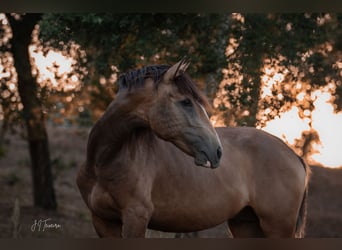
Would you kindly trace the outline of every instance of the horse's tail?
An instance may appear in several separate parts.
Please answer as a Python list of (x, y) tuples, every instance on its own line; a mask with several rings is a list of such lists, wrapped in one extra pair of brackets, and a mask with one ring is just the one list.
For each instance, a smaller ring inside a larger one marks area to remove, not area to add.
[(299, 158), (300, 160), (303, 165), (304, 168), (306, 173), (305, 182), (305, 189), (300, 208), (298, 217), (297, 219), (295, 237), (298, 238), (304, 238), (306, 221), (307, 213), (307, 202), (308, 190), (308, 186), (309, 178), (311, 173), (310, 168), (300, 156)]

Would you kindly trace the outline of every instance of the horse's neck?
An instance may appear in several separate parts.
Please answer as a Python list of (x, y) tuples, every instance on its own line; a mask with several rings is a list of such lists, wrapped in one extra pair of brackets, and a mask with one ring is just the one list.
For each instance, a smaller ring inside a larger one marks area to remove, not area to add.
[(133, 111), (128, 109), (126, 104), (120, 104), (114, 102), (109, 107), (105, 113), (101, 118), (94, 126), (88, 140), (88, 147), (87, 152), (88, 156), (88, 160), (98, 165), (100, 165), (119, 154), (124, 146), (132, 142), (133, 139), (138, 139), (146, 137), (146, 134), (150, 134), (151, 132), (144, 121), (136, 116)]

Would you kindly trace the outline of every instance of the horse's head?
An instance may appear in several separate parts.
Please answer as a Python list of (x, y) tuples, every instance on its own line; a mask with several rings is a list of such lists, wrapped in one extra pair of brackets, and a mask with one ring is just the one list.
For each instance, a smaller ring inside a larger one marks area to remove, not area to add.
[[(199, 91), (185, 71), (189, 63), (184, 59), (179, 62), (168, 69), (156, 84), (150, 84), (154, 86), (153, 97), (153, 105), (149, 105), (147, 112), (147, 119), (152, 130), (161, 138), (171, 142), (183, 151), (191, 156), (195, 158), (195, 164), (201, 166), (209, 168), (214, 168), (218, 167), (222, 153), (222, 148), (220, 140), (208, 117), (205, 106), (208, 105), (207, 100)], [(153, 81), (152, 79), (146, 79), (147, 83), (149, 80)]]

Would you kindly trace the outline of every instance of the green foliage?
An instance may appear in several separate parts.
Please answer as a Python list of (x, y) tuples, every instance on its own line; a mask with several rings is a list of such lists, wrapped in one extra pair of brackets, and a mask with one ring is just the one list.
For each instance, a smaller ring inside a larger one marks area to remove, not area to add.
[[(197, 63), (203, 64), (200, 70), (211, 72), (216, 70), (218, 65), (222, 66), (225, 61), (224, 54), (226, 39), (225, 35), (229, 29), (227, 15), (201, 14), (81, 14), (62, 14), (46, 14), (40, 24), (41, 28), (41, 38), (47, 43), (54, 46), (67, 45), (71, 41), (75, 41), (87, 50), (89, 58), (93, 59), (97, 70), (103, 74), (108, 73), (109, 65), (114, 65), (123, 71), (148, 63), (175, 61), (187, 54)], [(158, 54), (161, 59), (155, 58)]]
[[(76, 43), (86, 52), (86, 57), (78, 56), (78, 64), (75, 70), (86, 76), (82, 90), (75, 94), (79, 108), (74, 109), (81, 114), (73, 115), (83, 125), (91, 124), (91, 120), (99, 116), (114, 97), (117, 89), (109, 79), (116, 73), (120, 74), (128, 70), (150, 64), (174, 63), (187, 54), (191, 59), (190, 74), (202, 84), (208, 83), (208, 76), (213, 77), (215, 83), (212, 91), (208, 86), (203, 86), (212, 99), (215, 94), (219, 83), (222, 78), (221, 68), (229, 68), (224, 78), (230, 80), (224, 87), (230, 106), (222, 103), (217, 106), (217, 112), (226, 113), (227, 120), (234, 120), (236, 124), (244, 124), (255, 126), (260, 119), (257, 113), (270, 107), (275, 111), (268, 114), (269, 119), (292, 106), (299, 91), (304, 91), (308, 95), (314, 89), (332, 82), (336, 85), (335, 102), (340, 110), (342, 103), (341, 69), (336, 66), (336, 61), (340, 61), (342, 46), (342, 14), (310, 14), (304, 13), (282, 14), (130, 14), (44, 14), (40, 24), (40, 39), (46, 51), (54, 47), (66, 52)], [(267, 65), (276, 66), (279, 72), (286, 75), (282, 85), (273, 87), (271, 96), (260, 100), (262, 83), (261, 78)], [(47, 111), (52, 111), (56, 103), (63, 103), (62, 110), (74, 105), (74, 101), (69, 103), (57, 101), (51, 97), (51, 93), (40, 88), (41, 97), (47, 96), (50, 102), (43, 102)], [(2, 105), (6, 105), (6, 117), (15, 117), (15, 107), (10, 109), (9, 98), (4, 98)], [(297, 104), (302, 109), (312, 109), (312, 100)], [(303, 82), (307, 85), (296, 92), (294, 86), (295, 82)], [(232, 52), (226, 52), (227, 45), (233, 47)], [(106, 79), (105, 84), (98, 81), (102, 77)], [(8, 85), (2, 84), (3, 89), (8, 89)], [(283, 98), (276, 98), (280, 93)]]
[[(199, 81), (203, 84), (211, 76), (216, 84), (220, 82), (222, 75), (220, 70), (226, 66), (225, 50), (227, 45), (228, 19), (229, 15), (209, 14), (62, 14), (45, 14), (40, 24), (40, 37), (47, 48), (52, 46), (67, 51), (74, 43), (79, 44), (86, 53), (86, 60), (78, 66), (87, 68), (86, 78), (82, 79), (89, 94), (83, 97), (91, 100), (88, 106), (84, 106), (85, 109), (90, 109), (95, 119), (102, 113), (115, 96), (117, 89), (109, 79), (115, 74), (119, 74), (129, 70), (152, 64), (173, 64), (185, 56), (189, 56), (192, 62), (188, 71)], [(100, 83), (99, 78), (108, 79), (104, 85)], [(210, 93), (215, 93), (215, 85), (212, 89), (205, 89)]]
[(72, 41), (80, 44), (82, 48), (86, 50), (88, 57), (88, 62), (95, 68), (99, 75), (109, 76), (112, 72), (110, 66), (114, 65), (122, 72), (151, 63), (174, 63), (185, 55), (191, 57), (193, 63), (191, 70), (199, 75), (215, 72), (221, 67), (225, 67), (225, 49), (227, 41), (226, 36), (229, 27), (227, 15), (211, 14), (81, 14), (69, 14), (65, 15), (55, 14), (45, 14), (40, 24), (42, 40), (47, 44), (55, 46), (68, 45)]
[[(336, 46), (342, 31), (334, 32), (338, 26), (341, 31), (341, 15), (329, 14), (294, 14), (249, 14), (237, 15), (231, 19), (229, 38), (237, 42), (237, 46), (229, 56), (230, 70), (226, 78), (234, 79), (225, 87), (230, 102), (237, 112), (236, 118), (246, 120), (246, 118), (237, 118), (245, 110), (250, 111), (248, 126), (256, 126), (258, 112), (272, 106), (274, 112), (268, 114), (269, 118), (272, 118), (285, 109), (293, 105), (296, 101), (296, 94), (292, 85), (298, 81), (312, 86), (297, 90), (307, 92), (311, 90), (327, 84), (327, 79), (336, 84), (338, 90), (341, 83), (340, 76), (341, 70), (336, 67), (336, 61), (340, 60), (341, 51)], [(260, 100), (261, 76), (266, 65), (276, 66), (278, 72), (286, 74), (284, 84), (272, 88), (273, 97)], [(307, 102), (299, 105), (301, 109), (312, 108), (312, 100), (307, 100)], [(336, 92), (337, 97), (335, 101), (339, 100), (339, 93)], [(242, 80), (238, 80), (238, 75), (242, 75)], [(276, 98), (279, 93), (284, 98)]]

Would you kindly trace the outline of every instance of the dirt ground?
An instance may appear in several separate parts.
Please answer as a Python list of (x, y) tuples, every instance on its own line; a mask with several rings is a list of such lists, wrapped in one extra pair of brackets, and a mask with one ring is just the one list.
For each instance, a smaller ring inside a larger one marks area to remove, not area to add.
[[(83, 161), (85, 154), (86, 142), (89, 129), (72, 127), (68, 128), (48, 126), (48, 130), (50, 142), (50, 148), (58, 207), (57, 211), (48, 211), (33, 207), (29, 155), (26, 141), (16, 135), (6, 135), (5, 153), (0, 159), (0, 238), (10, 238), (14, 237), (31, 238), (86, 238), (97, 237), (92, 225), (89, 213), (78, 192), (75, 182), (77, 166)], [(306, 237), (342, 237), (342, 169), (329, 169), (316, 166), (312, 166), (312, 174), (310, 183)], [(205, 237), (220, 238), (227, 237), (226, 226), (222, 225), (213, 229), (203, 231), (199, 233), (199, 237)], [(147, 231), (147, 237), (174, 237), (174, 233), (164, 233), (156, 231)], [(52, 226), (49, 228), (43, 228), (44, 224)], [(18, 205), (14, 205), (16, 200)]]

